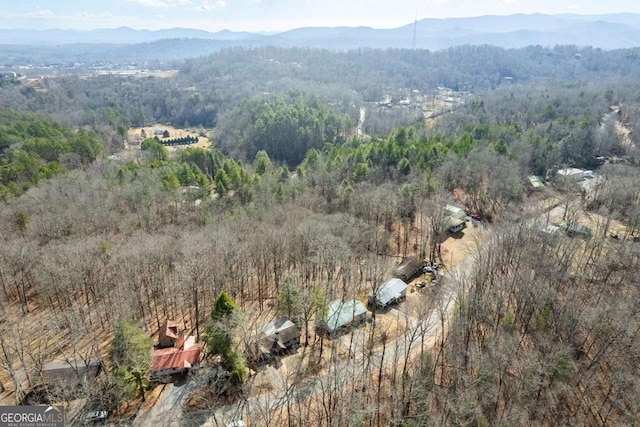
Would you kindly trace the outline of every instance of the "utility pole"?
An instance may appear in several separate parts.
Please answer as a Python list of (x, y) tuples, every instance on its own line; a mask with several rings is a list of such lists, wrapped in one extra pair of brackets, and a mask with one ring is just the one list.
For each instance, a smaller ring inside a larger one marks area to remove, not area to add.
[(413, 33), (412, 44), (411, 49), (413, 50), (415, 49), (416, 39), (417, 21), (417, 10), (416, 13), (414, 23)]

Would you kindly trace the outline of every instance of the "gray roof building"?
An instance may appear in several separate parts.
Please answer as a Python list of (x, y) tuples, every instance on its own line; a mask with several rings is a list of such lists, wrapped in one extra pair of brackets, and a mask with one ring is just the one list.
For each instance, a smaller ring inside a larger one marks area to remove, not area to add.
[(467, 213), (462, 209), (452, 205), (445, 205), (445, 215), (443, 218), (444, 224), (444, 228), (448, 231), (453, 233), (457, 232), (461, 230), (465, 227), (465, 221), (468, 217)]
[(369, 303), (378, 307), (384, 308), (406, 297), (406, 290), (408, 286), (405, 282), (398, 278), (394, 278), (389, 280), (377, 288), (376, 290), (369, 294)]
[(264, 325), (261, 330), (259, 340), (260, 350), (264, 353), (277, 353), (293, 349), (299, 346), (300, 342), (300, 330), (292, 321), (286, 318), (280, 318)]
[(394, 276), (401, 279), (406, 282), (416, 277), (422, 273), (423, 264), (421, 260), (415, 257), (409, 257), (402, 260), (399, 264), (395, 266), (394, 272)]
[(86, 360), (81, 359), (73, 360), (68, 360), (56, 362), (50, 362), (44, 365), (42, 369), (42, 377), (45, 384), (61, 386), (67, 388), (73, 388), (79, 386), (88, 381), (93, 381), (103, 367), (102, 359), (98, 357), (94, 357)]
[(332, 334), (338, 330), (349, 326), (355, 323), (361, 322), (366, 319), (366, 314), (368, 311), (364, 305), (358, 300), (351, 300), (347, 301), (334, 301), (329, 304), (323, 318), (323, 329), (330, 334)]

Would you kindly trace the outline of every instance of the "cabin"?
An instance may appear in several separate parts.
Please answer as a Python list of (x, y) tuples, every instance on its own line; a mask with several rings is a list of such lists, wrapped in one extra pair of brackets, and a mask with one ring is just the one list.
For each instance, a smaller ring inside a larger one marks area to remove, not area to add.
[(169, 381), (172, 375), (188, 373), (191, 370), (198, 367), (201, 359), (201, 345), (195, 342), (195, 337), (181, 334), (176, 323), (168, 320), (159, 331), (159, 343), (153, 351), (151, 366), (149, 372), (149, 376), (152, 381), (161, 382), (165, 382)]
[(327, 308), (323, 317), (321, 329), (331, 337), (338, 335), (341, 331), (345, 331), (352, 326), (364, 323), (366, 320), (366, 315), (368, 311), (364, 305), (358, 300), (341, 301), (337, 300), (330, 303)]
[(394, 267), (394, 276), (406, 282), (410, 281), (414, 278), (422, 274), (423, 262), (419, 258), (413, 257), (409, 257), (404, 259), (398, 264)]
[(456, 233), (462, 230), (466, 225), (465, 221), (468, 219), (468, 216), (464, 210), (458, 207), (451, 205), (446, 205), (444, 209), (445, 213), (443, 219), (444, 223), (444, 227), (448, 232), (452, 233)]
[(284, 317), (275, 320), (264, 325), (261, 329), (258, 340), (259, 349), (263, 359), (273, 355), (277, 355), (297, 349), (300, 344), (300, 329), (290, 320)]
[(383, 309), (393, 304), (397, 303), (406, 298), (407, 283), (398, 278), (394, 278), (389, 280), (369, 294), (368, 301), (370, 306)]
[(102, 359), (98, 357), (94, 357), (86, 360), (82, 359), (61, 361), (55, 362), (50, 362), (44, 365), (42, 369), (42, 379), (44, 383), (49, 386), (58, 386), (67, 389), (77, 388), (88, 382), (93, 382), (103, 368), (103, 364)]
[(444, 218), (444, 227), (447, 231), (451, 233), (455, 233), (459, 232), (463, 230), (465, 226), (465, 221), (460, 219), (449, 216)]

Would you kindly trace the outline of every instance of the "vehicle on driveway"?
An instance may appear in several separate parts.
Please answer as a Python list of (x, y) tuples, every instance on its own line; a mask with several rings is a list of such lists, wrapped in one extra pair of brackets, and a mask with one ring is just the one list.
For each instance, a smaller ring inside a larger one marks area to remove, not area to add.
[(426, 282), (422, 281), (418, 282), (414, 285), (418, 288), (424, 288), (426, 286)]
[(440, 264), (436, 262), (432, 262), (434, 263), (427, 263), (423, 268), (423, 273), (433, 273), (437, 271), (440, 266)]
[(94, 411), (87, 413), (85, 417), (85, 421), (86, 423), (90, 423), (105, 422), (108, 417), (108, 411)]

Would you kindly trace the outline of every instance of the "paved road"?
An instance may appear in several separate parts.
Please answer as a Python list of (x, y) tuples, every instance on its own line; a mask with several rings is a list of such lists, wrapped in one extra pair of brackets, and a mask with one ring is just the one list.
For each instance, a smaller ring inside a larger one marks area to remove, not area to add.
[(182, 405), (190, 392), (196, 388), (197, 384), (195, 381), (184, 381), (174, 384), (168, 384), (158, 402), (147, 412), (138, 414), (133, 423), (133, 427), (181, 427), (183, 423)]

